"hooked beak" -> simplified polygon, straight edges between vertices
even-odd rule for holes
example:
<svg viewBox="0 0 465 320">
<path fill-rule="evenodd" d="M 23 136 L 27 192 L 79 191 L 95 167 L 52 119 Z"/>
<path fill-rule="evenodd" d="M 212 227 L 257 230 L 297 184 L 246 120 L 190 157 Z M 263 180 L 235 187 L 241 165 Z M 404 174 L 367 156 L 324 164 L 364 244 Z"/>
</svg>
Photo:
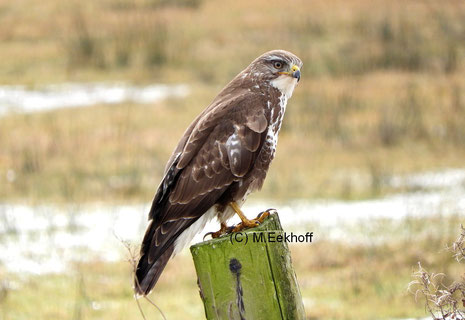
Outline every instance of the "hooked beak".
<svg viewBox="0 0 465 320">
<path fill-rule="evenodd" d="M 297 79 L 297 81 L 300 81 L 301 74 L 300 69 L 297 65 L 293 65 L 290 70 L 291 71 L 285 72 L 279 72 L 279 74 L 286 74 L 292 76 L 292 77 Z"/>
<path fill-rule="evenodd" d="M 292 77 L 296 78 L 299 83 L 301 75 L 300 68 L 298 66 L 294 65 L 291 69 L 292 71 Z"/>
</svg>

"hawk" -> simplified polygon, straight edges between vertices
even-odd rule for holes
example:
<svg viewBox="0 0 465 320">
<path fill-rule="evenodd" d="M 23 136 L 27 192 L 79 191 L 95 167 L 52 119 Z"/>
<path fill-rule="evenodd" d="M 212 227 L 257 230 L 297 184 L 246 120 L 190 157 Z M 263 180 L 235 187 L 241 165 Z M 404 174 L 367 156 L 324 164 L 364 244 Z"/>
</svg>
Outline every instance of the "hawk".
<svg viewBox="0 0 465 320">
<path fill-rule="evenodd" d="M 243 222 L 232 229 L 232 232 L 258 225 L 265 217 L 266 213 L 256 219 L 247 219 L 240 208 L 251 192 L 261 189 L 271 162 L 274 158 L 279 132 L 288 100 L 301 77 L 302 62 L 295 54 L 282 50 L 272 50 L 258 57 L 244 70 L 235 77 L 217 96 L 213 101 L 190 125 L 179 142 L 166 166 L 164 176 L 155 195 L 149 214 L 149 224 L 142 242 L 135 278 L 135 292 L 139 295 L 147 295 L 153 289 L 169 259 L 187 245 L 197 233 L 201 232 L 208 221 L 217 216 L 222 228 L 211 235 L 215 237 L 227 232 L 226 221 L 236 213 Z"/>
</svg>

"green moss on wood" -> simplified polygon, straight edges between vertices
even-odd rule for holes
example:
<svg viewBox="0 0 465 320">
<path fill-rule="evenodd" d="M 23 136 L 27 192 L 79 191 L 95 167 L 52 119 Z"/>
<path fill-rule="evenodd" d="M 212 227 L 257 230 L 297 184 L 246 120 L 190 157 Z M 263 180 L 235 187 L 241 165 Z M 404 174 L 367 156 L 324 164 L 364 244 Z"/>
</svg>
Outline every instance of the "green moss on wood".
<svg viewBox="0 0 465 320">
<path fill-rule="evenodd" d="M 293 268 L 287 242 L 266 242 L 268 234 L 281 234 L 283 231 L 277 214 L 273 214 L 256 228 L 246 230 L 241 233 L 225 236 L 207 241 L 194 245 L 190 247 L 199 281 L 200 294 L 204 303 L 207 319 L 305 319 L 304 307 Z"/>
</svg>

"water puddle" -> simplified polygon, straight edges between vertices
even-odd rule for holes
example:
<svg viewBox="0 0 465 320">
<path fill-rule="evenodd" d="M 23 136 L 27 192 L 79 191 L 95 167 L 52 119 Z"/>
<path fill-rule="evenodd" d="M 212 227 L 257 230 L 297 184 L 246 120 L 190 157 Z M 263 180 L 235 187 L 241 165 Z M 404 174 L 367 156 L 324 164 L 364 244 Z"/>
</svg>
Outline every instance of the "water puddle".
<svg viewBox="0 0 465 320">
<path fill-rule="evenodd" d="M 69 262 L 76 261 L 91 261 L 95 260 L 116 261 L 126 257 L 126 252 L 120 240 L 126 240 L 138 245 L 142 239 L 147 223 L 147 214 L 150 204 L 126 206 L 105 205 L 32 206 L 11 204 L 0 204 L 0 268 L 12 272 L 40 274 L 44 273 L 65 271 Z M 393 195 L 384 198 L 361 201 L 295 201 L 284 204 L 271 201 L 248 203 L 244 206 L 244 210 L 250 217 L 268 208 L 273 207 L 278 209 L 285 230 L 299 232 L 314 231 L 316 236 L 338 239 L 346 239 L 350 237 L 351 241 L 357 241 L 351 228 L 355 226 L 371 225 L 382 219 L 399 220 L 408 217 L 418 217 L 435 215 L 462 214 L 465 218 L 465 169 L 454 169 L 392 178 L 392 183 L 400 186 L 412 184 L 421 187 L 421 191 Z M 204 233 L 218 230 L 218 224 L 214 221 L 206 225 L 206 229 L 193 240 L 196 242 L 201 241 Z M 364 235 L 372 241 L 371 236 Z"/>
<path fill-rule="evenodd" d="M 26 113 L 44 111 L 60 108 L 81 107 L 90 106 L 98 104 L 116 104 L 126 102 L 130 102 L 144 104 L 157 102 L 170 97 L 183 98 L 189 94 L 189 89 L 187 85 L 176 85 L 154 84 L 140 87 L 127 84 L 128 83 L 66 83 L 44 86 L 34 89 L 28 88 L 24 86 L 0 86 L 0 116 L 12 112 Z"/>
</svg>

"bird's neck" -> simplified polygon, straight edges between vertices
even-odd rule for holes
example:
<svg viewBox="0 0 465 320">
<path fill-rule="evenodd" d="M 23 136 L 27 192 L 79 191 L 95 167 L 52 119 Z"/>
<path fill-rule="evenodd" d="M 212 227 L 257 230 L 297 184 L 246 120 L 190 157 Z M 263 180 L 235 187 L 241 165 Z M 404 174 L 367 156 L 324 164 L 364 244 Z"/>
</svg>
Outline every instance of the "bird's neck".
<svg viewBox="0 0 465 320">
<path fill-rule="evenodd" d="M 287 75 L 281 75 L 275 79 L 270 82 L 271 85 L 276 88 L 284 95 L 286 99 L 289 99 L 292 95 L 293 91 L 297 84 L 297 79 L 295 78 L 290 77 Z"/>
</svg>

